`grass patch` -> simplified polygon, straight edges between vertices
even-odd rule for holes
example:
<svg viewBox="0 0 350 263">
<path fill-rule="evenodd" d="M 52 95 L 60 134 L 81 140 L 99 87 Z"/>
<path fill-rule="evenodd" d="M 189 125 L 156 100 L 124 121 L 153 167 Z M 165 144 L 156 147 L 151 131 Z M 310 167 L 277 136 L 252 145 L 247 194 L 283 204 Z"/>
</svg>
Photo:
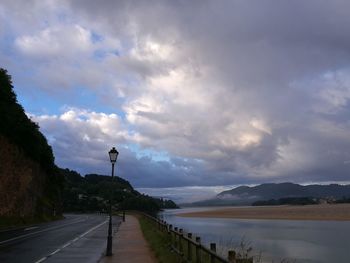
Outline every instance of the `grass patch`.
<svg viewBox="0 0 350 263">
<path fill-rule="evenodd" d="M 149 221 L 148 219 L 140 215 L 138 217 L 143 234 L 145 238 L 149 244 L 155 255 L 160 263 L 176 263 L 181 262 L 181 258 L 175 253 L 170 250 L 170 241 L 169 236 L 165 233 L 159 231 L 154 223 Z"/>
</svg>

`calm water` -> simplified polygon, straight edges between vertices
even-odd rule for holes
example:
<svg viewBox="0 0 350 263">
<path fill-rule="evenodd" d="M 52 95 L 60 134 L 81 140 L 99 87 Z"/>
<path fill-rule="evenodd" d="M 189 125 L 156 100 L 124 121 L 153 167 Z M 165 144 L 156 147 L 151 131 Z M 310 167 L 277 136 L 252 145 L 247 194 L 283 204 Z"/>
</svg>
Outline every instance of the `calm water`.
<svg viewBox="0 0 350 263">
<path fill-rule="evenodd" d="M 175 210 L 166 210 L 161 215 L 167 222 L 183 229 L 187 232 L 191 232 L 200 236 L 203 243 L 207 245 L 211 242 L 216 242 L 219 249 L 224 255 L 229 247 L 236 247 L 243 239 L 251 242 L 251 245 L 254 249 L 253 254 L 257 254 L 262 253 L 263 262 L 279 262 L 283 259 L 289 259 L 297 263 L 350 263 L 350 222 L 326 221 L 266 220 L 255 220 L 208 218 L 185 218 L 176 216 L 177 213 L 203 209 L 195 209 L 186 208 Z"/>
</svg>

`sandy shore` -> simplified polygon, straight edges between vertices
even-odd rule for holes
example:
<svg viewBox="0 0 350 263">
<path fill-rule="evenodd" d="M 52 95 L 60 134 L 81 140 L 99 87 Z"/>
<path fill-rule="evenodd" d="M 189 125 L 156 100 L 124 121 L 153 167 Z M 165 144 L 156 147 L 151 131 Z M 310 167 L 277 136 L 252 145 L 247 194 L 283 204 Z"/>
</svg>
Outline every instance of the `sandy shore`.
<svg viewBox="0 0 350 263">
<path fill-rule="evenodd" d="M 350 204 L 334 204 L 328 205 L 317 205 L 295 206 L 284 206 L 244 207 L 236 207 L 220 208 L 213 210 L 177 214 L 177 216 L 188 217 L 198 217 L 221 218 L 255 219 L 270 219 L 293 220 L 327 220 L 346 221 L 350 221 Z"/>
</svg>

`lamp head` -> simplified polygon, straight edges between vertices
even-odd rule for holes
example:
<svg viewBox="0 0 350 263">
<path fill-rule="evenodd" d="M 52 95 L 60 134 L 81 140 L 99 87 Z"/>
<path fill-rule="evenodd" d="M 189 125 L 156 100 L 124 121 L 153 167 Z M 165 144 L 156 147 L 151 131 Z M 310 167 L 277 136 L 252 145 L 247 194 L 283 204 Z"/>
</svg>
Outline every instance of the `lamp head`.
<svg viewBox="0 0 350 263">
<path fill-rule="evenodd" d="M 115 163 L 117 159 L 119 153 L 118 152 L 115 148 L 114 146 L 109 152 L 109 155 L 111 163 Z"/>
</svg>

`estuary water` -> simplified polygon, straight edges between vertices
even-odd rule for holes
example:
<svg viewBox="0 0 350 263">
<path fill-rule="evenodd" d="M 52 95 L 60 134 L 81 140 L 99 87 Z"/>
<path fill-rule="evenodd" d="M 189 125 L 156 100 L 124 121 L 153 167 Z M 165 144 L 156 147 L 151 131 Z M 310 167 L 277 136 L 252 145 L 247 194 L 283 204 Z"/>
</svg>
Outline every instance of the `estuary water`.
<svg viewBox="0 0 350 263">
<path fill-rule="evenodd" d="M 225 256 L 228 249 L 237 247 L 243 241 L 250 244 L 253 249 L 252 255 L 256 255 L 261 254 L 262 262 L 276 263 L 280 262 L 284 259 L 288 259 L 288 262 L 303 263 L 350 263 L 350 221 L 313 221 L 291 220 L 265 220 L 235 219 L 183 217 L 176 216 L 178 213 L 202 210 L 214 209 L 216 208 L 185 208 L 174 210 L 166 210 L 159 215 L 169 223 L 201 237 L 202 243 L 208 245 L 212 242 L 217 243 L 218 251 Z"/>
</svg>

